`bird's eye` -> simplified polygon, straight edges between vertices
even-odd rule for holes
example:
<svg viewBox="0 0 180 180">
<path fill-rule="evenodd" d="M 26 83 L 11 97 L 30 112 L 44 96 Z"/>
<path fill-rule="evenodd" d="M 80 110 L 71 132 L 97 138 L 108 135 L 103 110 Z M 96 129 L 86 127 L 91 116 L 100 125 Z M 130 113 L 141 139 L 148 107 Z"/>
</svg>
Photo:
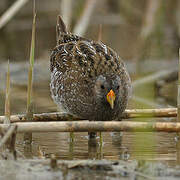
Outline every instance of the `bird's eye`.
<svg viewBox="0 0 180 180">
<path fill-rule="evenodd" d="M 105 89 L 104 85 L 101 85 L 101 89 Z"/>
<path fill-rule="evenodd" d="M 119 90 L 119 84 L 117 87 L 117 90 Z"/>
</svg>

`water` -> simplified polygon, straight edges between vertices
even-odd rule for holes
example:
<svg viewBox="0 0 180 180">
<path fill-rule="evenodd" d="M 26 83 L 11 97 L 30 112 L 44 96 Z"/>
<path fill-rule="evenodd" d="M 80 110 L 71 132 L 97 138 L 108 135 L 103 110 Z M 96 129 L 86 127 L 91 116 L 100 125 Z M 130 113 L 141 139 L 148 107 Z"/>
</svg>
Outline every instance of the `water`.
<svg viewBox="0 0 180 180">
<path fill-rule="evenodd" d="M 178 144 L 176 144 L 176 133 L 160 133 L 156 132 L 150 133 L 122 132 L 124 133 L 103 132 L 102 135 L 103 142 L 101 144 L 99 134 L 96 140 L 89 140 L 87 134 L 88 133 L 74 133 L 74 137 L 73 142 L 70 137 L 70 133 L 33 133 L 33 142 L 31 146 L 26 146 L 23 140 L 23 134 L 18 134 L 16 144 L 16 148 L 28 158 L 33 158 L 50 157 L 52 153 L 59 159 L 67 160 L 84 159 L 100 159 L 121 160 L 119 159 L 128 160 L 147 160 L 166 163 L 172 166 L 179 164 L 179 151 Z M 34 89 L 33 95 L 34 109 L 34 113 L 53 112 L 57 111 L 57 108 L 50 95 L 48 75 L 47 78 L 38 80 L 39 76 L 35 76 Z M 26 85 L 26 81 L 22 81 L 18 85 L 18 77 L 23 75 L 20 70 L 13 74 L 13 83 L 11 85 L 11 114 L 21 114 L 26 112 L 26 98 L 27 94 Z M 143 98 L 148 102 L 145 104 L 131 100 L 129 104 L 130 108 L 143 108 L 141 107 L 152 108 L 148 103 L 151 101 L 155 104 L 159 104 L 163 107 L 168 107 L 169 105 L 167 101 L 158 100 L 155 96 L 152 82 L 151 84 L 143 86 L 133 91 L 133 95 Z M 2 116 L 4 112 L 4 92 L 2 87 L 1 92 L 1 101 L 0 112 Z M 44 71 L 48 71 L 48 63 L 40 72 L 44 75 Z M 151 119 L 148 121 L 158 121 L 163 119 Z M 166 119 L 166 121 L 174 121 L 174 119 Z M 14 72 L 12 66 L 10 71 Z M 132 119 L 133 122 L 138 119 Z M 148 119 L 140 119 L 146 121 Z"/>
<path fill-rule="evenodd" d="M 89 140 L 87 137 L 87 133 L 74 133 L 74 140 L 72 143 L 70 140 L 70 133 L 33 133 L 32 152 L 27 152 L 26 146 L 23 141 L 23 137 L 22 133 L 17 136 L 17 149 L 23 153 L 27 157 L 32 156 L 33 158 L 40 157 L 40 152 L 45 157 L 50 157 L 51 154 L 53 154 L 59 159 L 64 160 L 87 159 L 97 159 L 120 160 L 146 160 L 160 162 L 164 162 L 171 166 L 174 166 L 179 163 L 177 158 L 178 150 L 177 145 L 175 139 L 177 133 L 138 133 L 125 132 L 121 133 L 102 133 L 103 143 L 101 144 L 98 136 L 96 140 Z M 152 144 L 152 139 L 155 141 Z M 143 138 L 146 137 L 146 139 Z"/>
<path fill-rule="evenodd" d="M 0 175 L 6 177 L 3 179 L 23 179 L 28 176 L 29 179 L 79 179 L 80 176 L 84 179 L 127 179 L 118 172 L 118 177 L 113 174 L 109 178 L 108 172 L 92 171 L 80 169 L 69 174 L 62 171 L 51 173 L 49 165 L 45 168 L 40 167 L 40 162 L 33 168 L 28 166 L 27 158 L 35 159 L 47 157 L 48 159 L 53 153 L 58 159 L 65 160 L 94 159 L 124 160 L 128 161 L 135 160 L 141 160 L 159 162 L 174 167 L 180 164 L 180 144 L 177 140 L 177 133 L 171 133 L 159 132 L 147 133 L 126 132 L 120 133 L 107 132 L 102 134 L 102 142 L 98 133 L 97 139 L 88 140 L 87 133 L 74 133 L 72 140 L 72 133 L 33 133 L 33 144 L 27 145 L 23 140 L 23 134 L 18 134 L 16 141 L 16 149 L 26 157 L 25 161 L 20 166 L 17 161 L 0 163 Z M 163 3 L 159 4 L 158 13 L 154 13 L 153 6 L 148 7 L 151 3 L 145 3 L 141 0 L 140 3 L 124 1 L 112 1 L 109 3 L 102 1 L 100 5 L 96 6 L 85 37 L 90 37 L 97 40 L 98 24 L 103 24 L 102 40 L 119 53 L 125 60 L 129 59 L 134 66 L 128 66 L 131 75 L 132 81 L 139 77 L 143 77 L 149 73 L 158 72 L 167 69 L 175 69 L 177 66 L 177 55 L 179 44 L 179 37 L 176 31 L 177 27 L 177 17 L 172 15 L 179 13 L 180 2 L 169 4 L 165 7 Z M 27 82 L 28 77 L 27 64 L 29 56 L 30 41 L 31 37 L 32 13 L 32 2 L 29 2 L 0 32 L 1 40 L 0 47 L 0 115 L 4 115 L 5 85 L 5 74 L 7 67 L 7 59 L 10 59 L 11 83 L 11 114 L 21 114 L 26 112 Z M 35 55 L 36 53 L 33 90 L 34 113 L 53 112 L 57 111 L 57 107 L 50 97 L 49 82 L 50 75 L 49 68 L 49 64 L 50 50 L 56 45 L 55 34 L 55 24 L 57 15 L 60 13 L 60 4 L 57 0 L 50 4 L 48 0 L 44 0 L 44 4 L 37 0 L 36 5 L 37 16 L 36 41 Z M 130 103 L 130 108 L 155 108 L 176 106 L 177 90 L 176 84 L 172 83 L 173 87 L 164 88 L 159 94 L 164 97 L 157 97 L 153 82 L 133 90 L 133 95 L 135 95 Z M 152 12 L 155 15 L 153 19 L 154 29 L 152 35 L 143 41 L 140 37 L 144 29 L 148 28 L 144 23 Z M 78 21 L 79 15 L 83 11 L 82 4 L 76 3 L 72 10 L 73 22 L 71 28 L 73 28 Z M 5 0 L 0 2 L 0 9 L 2 13 L 10 6 Z M 165 118 L 160 120 L 172 121 L 176 120 Z M 141 74 L 136 74 L 137 66 Z M 161 119 L 150 119 L 150 121 L 158 121 Z M 146 170 L 153 176 L 150 168 Z M 134 176 L 129 179 L 140 179 Z M 175 175 L 178 180 L 178 174 Z M 167 171 L 166 167 L 162 167 Z M 151 30 L 151 23 L 149 24 Z M 142 120 L 147 121 L 147 119 Z"/>
</svg>

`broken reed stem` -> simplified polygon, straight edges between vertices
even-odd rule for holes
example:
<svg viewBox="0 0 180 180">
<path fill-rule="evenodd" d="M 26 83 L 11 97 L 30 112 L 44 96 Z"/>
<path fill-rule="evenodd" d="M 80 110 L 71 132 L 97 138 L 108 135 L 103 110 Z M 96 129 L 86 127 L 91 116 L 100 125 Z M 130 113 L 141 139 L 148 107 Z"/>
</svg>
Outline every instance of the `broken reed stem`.
<svg viewBox="0 0 180 180">
<path fill-rule="evenodd" d="M 60 122 L 45 122 L 47 123 L 41 122 L 33 122 L 15 123 L 16 126 L 17 124 L 17 133 L 23 133 L 30 132 L 28 133 L 39 132 L 90 132 L 118 132 L 122 131 L 131 132 L 180 132 L 180 123 L 172 122 L 147 122 L 117 121 L 105 121 L 107 122 L 101 121 L 73 121 L 69 121 L 65 122 L 64 121 Z M 4 132 L 4 131 L 8 130 L 9 126 L 5 124 L 0 124 L 0 132 Z"/>
<path fill-rule="evenodd" d="M 99 44 L 102 40 L 102 24 L 100 24 L 99 26 L 98 39 Z"/>
<path fill-rule="evenodd" d="M 177 121 L 180 122 L 180 47 L 179 49 L 179 63 L 178 76 L 178 89 L 177 102 Z"/>
<path fill-rule="evenodd" d="M 10 125 L 10 126 L 6 124 L 7 129 L 6 127 L 6 129 L 7 131 L 3 137 L 0 142 L 0 148 L 2 148 L 4 144 L 5 144 L 15 131 L 17 127 L 16 125 Z"/>
<path fill-rule="evenodd" d="M 4 123 L 6 124 L 10 124 L 10 73 L 9 64 L 9 60 L 8 62 L 8 66 L 6 78 L 7 78 L 6 81 L 6 88 L 5 103 L 5 116 Z"/>
<path fill-rule="evenodd" d="M 168 117 L 177 117 L 177 108 L 165 108 L 161 109 L 126 109 L 122 116 L 119 120 L 123 119 L 138 118 L 150 118 L 155 117 L 159 118 Z M 84 119 L 80 119 L 76 117 L 73 117 L 66 113 L 54 112 L 56 113 L 50 113 L 34 114 L 32 119 L 33 123 L 34 121 L 38 122 L 43 121 L 65 121 L 72 120 L 76 121 L 81 120 L 86 120 Z M 25 114 L 23 115 L 11 115 L 11 123 L 22 122 L 28 121 L 25 119 L 27 118 Z M 0 116 L 0 123 L 3 123 L 5 116 Z"/>
</svg>

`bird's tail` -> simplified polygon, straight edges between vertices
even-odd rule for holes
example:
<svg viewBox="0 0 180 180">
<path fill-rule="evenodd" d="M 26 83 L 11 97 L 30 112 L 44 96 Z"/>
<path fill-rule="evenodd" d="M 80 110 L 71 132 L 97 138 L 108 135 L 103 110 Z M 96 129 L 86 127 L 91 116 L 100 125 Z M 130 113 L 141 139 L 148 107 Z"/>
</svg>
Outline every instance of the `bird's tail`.
<svg viewBox="0 0 180 180">
<path fill-rule="evenodd" d="M 68 34 L 68 32 L 66 26 L 63 21 L 60 15 L 59 17 L 58 15 L 57 20 L 56 31 L 56 35 L 57 43 L 60 43 L 58 42 L 62 40 L 64 35 L 67 34 Z"/>
</svg>

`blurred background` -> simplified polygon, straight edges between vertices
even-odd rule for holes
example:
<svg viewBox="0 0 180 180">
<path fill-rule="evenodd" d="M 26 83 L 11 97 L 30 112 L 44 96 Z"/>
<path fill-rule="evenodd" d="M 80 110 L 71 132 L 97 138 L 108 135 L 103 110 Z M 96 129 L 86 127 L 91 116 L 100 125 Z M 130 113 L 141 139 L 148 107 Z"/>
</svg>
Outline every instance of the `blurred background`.
<svg viewBox="0 0 180 180">
<path fill-rule="evenodd" d="M 49 86 L 50 78 L 49 63 L 51 50 L 56 46 L 56 35 L 55 31 L 56 21 L 56 17 L 60 14 L 63 18 L 70 31 L 78 35 L 97 40 L 99 29 L 99 25 L 102 24 L 102 41 L 115 50 L 116 50 L 125 62 L 131 77 L 133 86 L 133 93 L 129 104 L 129 108 L 145 108 L 176 107 L 177 92 L 178 62 L 178 49 L 180 46 L 180 0 L 174 0 L 113 0 L 36 0 L 36 13 L 37 11 L 36 26 L 35 61 L 33 92 L 33 98 L 34 112 L 36 113 L 57 111 L 57 107 L 53 102 L 50 95 Z M 26 113 L 28 68 L 30 52 L 33 14 L 33 0 L 1 0 L 0 3 L 0 115 L 4 114 L 5 89 L 7 65 L 8 59 L 10 63 L 11 81 L 11 114 Z M 104 133 L 104 157 L 111 159 L 128 158 L 145 159 L 175 162 L 180 162 L 180 154 L 175 139 L 176 133 L 124 133 L 123 141 L 118 133 L 117 136 L 111 136 L 111 133 Z M 62 158 L 67 157 L 68 149 L 68 133 L 56 133 L 54 134 L 48 133 L 48 135 L 38 134 L 34 134 L 34 154 L 37 155 L 37 147 L 41 147 L 47 155 L 53 153 L 58 154 Z M 88 157 L 87 150 L 87 140 L 83 134 L 79 133 L 76 137 L 75 144 L 76 144 L 74 156 L 77 158 L 84 158 Z M 17 141 L 19 149 L 23 149 L 22 140 Z M 169 121 L 174 119 L 163 118 L 163 120 Z M 157 119 L 150 119 L 151 122 Z M 82 150 L 82 143 L 84 148 Z"/>
</svg>

